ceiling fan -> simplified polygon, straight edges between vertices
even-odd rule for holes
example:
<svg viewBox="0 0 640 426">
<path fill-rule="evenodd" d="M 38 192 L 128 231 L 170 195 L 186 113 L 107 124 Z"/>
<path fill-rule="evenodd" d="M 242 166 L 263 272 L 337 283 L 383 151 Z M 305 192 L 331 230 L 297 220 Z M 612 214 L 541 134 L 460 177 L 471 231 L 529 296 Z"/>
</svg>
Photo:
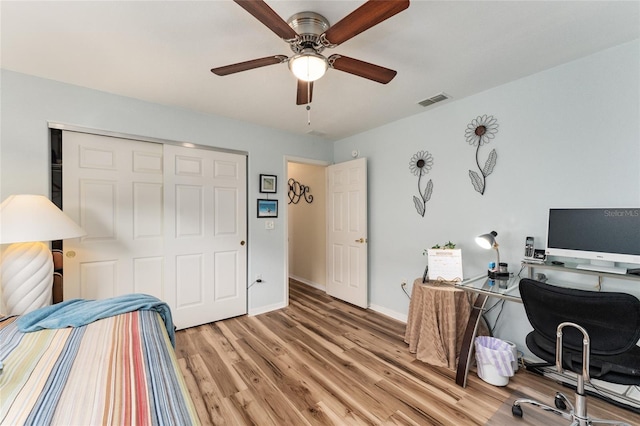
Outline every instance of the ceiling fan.
<svg viewBox="0 0 640 426">
<path fill-rule="evenodd" d="M 297 89 L 297 105 L 309 104 L 312 99 L 313 82 L 323 76 L 328 67 L 384 84 L 390 82 L 398 72 L 393 70 L 356 59 L 337 54 L 326 57 L 320 53 L 326 48 L 333 48 L 404 10 L 409 7 L 409 0 L 369 0 L 332 26 L 323 16 L 314 12 L 302 12 L 294 15 L 286 22 L 262 0 L 233 0 L 286 42 L 294 53 L 290 58 L 284 55 L 275 55 L 210 69 L 214 74 L 222 76 L 266 66 L 288 62 L 289 67 L 298 80 Z"/>
</svg>

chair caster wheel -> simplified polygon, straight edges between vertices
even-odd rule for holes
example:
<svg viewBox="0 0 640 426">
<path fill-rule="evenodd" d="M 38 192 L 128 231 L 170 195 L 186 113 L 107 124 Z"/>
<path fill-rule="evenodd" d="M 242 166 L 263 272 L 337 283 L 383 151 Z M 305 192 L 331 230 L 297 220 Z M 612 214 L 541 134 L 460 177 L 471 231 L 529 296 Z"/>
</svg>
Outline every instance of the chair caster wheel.
<svg viewBox="0 0 640 426">
<path fill-rule="evenodd" d="M 564 401 L 561 397 L 557 396 L 554 399 L 555 406 L 560 410 L 566 410 L 567 407 Z"/>
<path fill-rule="evenodd" d="M 512 415 L 515 417 L 523 418 L 523 414 L 522 407 L 519 405 L 513 405 L 512 408 Z"/>
</svg>

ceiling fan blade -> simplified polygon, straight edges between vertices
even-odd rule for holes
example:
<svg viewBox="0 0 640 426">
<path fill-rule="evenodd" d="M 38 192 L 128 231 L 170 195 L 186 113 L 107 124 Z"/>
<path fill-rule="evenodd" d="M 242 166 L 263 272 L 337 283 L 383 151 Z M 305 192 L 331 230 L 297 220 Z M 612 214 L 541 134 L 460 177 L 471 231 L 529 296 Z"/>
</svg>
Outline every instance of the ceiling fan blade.
<svg viewBox="0 0 640 426">
<path fill-rule="evenodd" d="M 329 57 L 328 60 L 332 68 L 378 82 L 384 84 L 388 83 L 396 76 L 397 71 L 345 56 L 335 54 Z"/>
<path fill-rule="evenodd" d="M 233 0 L 239 5 L 266 26 L 277 35 L 281 38 L 286 40 L 295 39 L 298 35 L 295 30 L 291 27 L 272 9 L 262 0 Z"/>
<path fill-rule="evenodd" d="M 211 72 L 219 76 L 223 76 L 239 72 L 270 65 L 278 64 L 284 62 L 288 57 L 281 55 L 272 56 L 261 58 L 224 66 L 211 69 Z"/>
<path fill-rule="evenodd" d="M 307 82 L 302 80 L 298 80 L 297 87 L 297 100 L 296 105 L 303 105 L 311 103 L 312 99 L 313 89 L 313 82 Z"/>
<path fill-rule="evenodd" d="M 362 32 L 393 16 L 409 7 L 409 0 L 369 0 L 361 6 L 329 28 L 324 34 L 324 38 L 332 45 L 338 45 L 348 40 Z"/>
</svg>

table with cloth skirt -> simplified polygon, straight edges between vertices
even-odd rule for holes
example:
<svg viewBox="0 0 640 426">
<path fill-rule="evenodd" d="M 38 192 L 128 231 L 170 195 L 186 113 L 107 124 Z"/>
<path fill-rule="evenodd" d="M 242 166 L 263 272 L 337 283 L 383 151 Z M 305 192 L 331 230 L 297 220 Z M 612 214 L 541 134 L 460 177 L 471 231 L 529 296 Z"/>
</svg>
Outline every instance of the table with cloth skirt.
<svg viewBox="0 0 640 426">
<path fill-rule="evenodd" d="M 417 359 L 431 365 L 448 368 L 454 370 L 458 367 L 458 363 L 466 328 L 467 328 L 473 307 L 473 299 L 476 295 L 465 291 L 450 284 L 434 281 L 422 283 L 422 279 L 418 278 L 414 281 L 410 303 L 406 331 L 404 340 L 409 346 L 410 353 L 415 353 Z M 476 335 L 488 335 L 488 328 L 481 320 Z"/>
</svg>

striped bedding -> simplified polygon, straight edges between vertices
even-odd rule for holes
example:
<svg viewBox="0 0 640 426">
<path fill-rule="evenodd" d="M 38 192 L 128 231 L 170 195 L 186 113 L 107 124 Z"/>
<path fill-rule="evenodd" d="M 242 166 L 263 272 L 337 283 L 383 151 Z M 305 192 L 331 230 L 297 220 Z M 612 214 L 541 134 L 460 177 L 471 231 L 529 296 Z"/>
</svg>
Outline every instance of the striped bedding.
<svg viewBox="0 0 640 426">
<path fill-rule="evenodd" d="M 16 317 L 0 318 L 0 360 L 3 366 L 0 376 L 0 425 L 34 424 L 89 425 L 187 425 L 200 423 L 188 392 L 162 319 L 156 311 L 139 310 L 99 320 L 87 325 L 75 328 L 49 329 L 23 334 L 16 327 Z"/>
</svg>

